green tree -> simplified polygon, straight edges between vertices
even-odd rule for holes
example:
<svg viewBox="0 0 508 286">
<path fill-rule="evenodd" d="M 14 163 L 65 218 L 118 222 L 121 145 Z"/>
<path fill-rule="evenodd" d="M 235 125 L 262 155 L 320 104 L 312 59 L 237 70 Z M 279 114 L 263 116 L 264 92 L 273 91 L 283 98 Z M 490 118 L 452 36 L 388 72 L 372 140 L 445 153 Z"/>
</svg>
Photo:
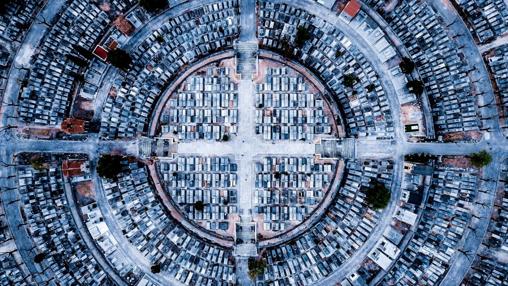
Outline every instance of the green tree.
<svg viewBox="0 0 508 286">
<path fill-rule="evenodd" d="M 161 35 L 157 35 L 155 38 L 156 41 L 161 44 L 165 42 L 165 40 L 163 36 Z"/>
<path fill-rule="evenodd" d="M 161 270 L 161 266 L 158 262 L 157 264 L 151 265 L 151 268 L 150 269 L 152 273 L 157 274 L 155 273 L 160 273 Z"/>
<path fill-rule="evenodd" d="M 295 43 L 296 47 L 301 48 L 305 43 L 307 41 L 310 39 L 311 39 L 311 34 L 309 30 L 303 26 L 299 26 L 297 29 L 297 31 L 295 39 Z"/>
<path fill-rule="evenodd" d="M 40 263 L 45 259 L 46 255 L 43 253 L 39 253 L 35 255 L 33 260 L 34 262 L 39 264 Z"/>
<path fill-rule="evenodd" d="M 251 257 L 248 261 L 249 275 L 252 280 L 255 280 L 256 277 L 260 275 L 264 274 L 265 270 L 267 266 L 266 260 L 262 258 L 261 257 L 256 259 Z"/>
<path fill-rule="evenodd" d="M 47 169 L 47 166 L 44 157 L 40 155 L 35 155 L 30 158 L 30 163 L 32 167 L 33 168 L 37 170 L 42 170 Z"/>
<path fill-rule="evenodd" d="M 355 75 L 351 73 L 347 74 L 345 74 L 343 78 L 343 82 L 344 86 L 349 87 L 353 87 L 356 82 L 358 81 L 358 77 Z"/>
<path fill-rule="evenodd" d="M 476 153 L 473 153 L 469 155 L 472 165 L 478 168 L 480 168 L 486 166 L 492 162 L 492 155 L 486 151 L 484 150 L 481 151 Z"/>
<path fill-rule="evenodd" d="M 194 207 L 197 211 L 201 211 L 200 212 L 204 210 L 204 205 L 203 201 L 197 201 L 194 203 Z"/>
<path fill-rule="evenodd" d="M 140 0 L 138 4 L 150 13 L 154 13 L 169 8 L 169 4 L 167 0 Z"/>
<path fill-rule="evenodd" d="M 414 70 L 415 66 L 414 62 L 409 58 L 407 57 L 403 57 L 401 63 L 400 61 L 399 66 L 404 74 L 409 74 Z"/>
<path fill-rule="evenodd" d="M 386 188 L 384 184 L 376 180 L 373 180 L 369 187 L 363 189 L 366 195 L 366 202 L 371 208 L 376 210 L 383 209 L 387 206 L 390 200 L 391 195 L 390 191 Z"/>
<path fill-rule="evenodd" d="M 125 157 L 117 155 L 113 155 L 105 154 L 107 155 L 102 155 L 99 159 L 97 167 L 97 172 L 99 176 L 105 178 L 113 180 L 117 180 L 117 175 L 121 172 L 122 166 L 122 162 L 125 158 Z"/>
<path fill-rule="evenodd" d="M 407 86 L 408 89 L 416 95 L 418 96 L 422 94 L 424 90 L 424 85 L 422 81 L 418 80 L 410 80 L 412 81 L 408 81 Z"/>
<path fill-rule="evenodd" d="M 416 153 L 412 154 L 408 154 L 404 156 L 404 160 L 407 161 L 417 163 L 427 163 L 431 160 L 435 159 L 435 156 L 429 154 L 423 153 Z"/>
<path fill-rule="evenodd" d="M 281 40 L 281 50 L 284 57 L 290 58 L 293 54 L 293 49 L 290 43 L 288 36 L 286 34 Z"/>
<path fill-rule="evenodd" d="M 130 55 L 125 51 L 119 48 L 118 47 L 117 49 L 110 51 L 107 58 L 110 63 L 114 66 L 125 71 L 128 70 L 132 62 L 132 59 Z"/>
</svg>

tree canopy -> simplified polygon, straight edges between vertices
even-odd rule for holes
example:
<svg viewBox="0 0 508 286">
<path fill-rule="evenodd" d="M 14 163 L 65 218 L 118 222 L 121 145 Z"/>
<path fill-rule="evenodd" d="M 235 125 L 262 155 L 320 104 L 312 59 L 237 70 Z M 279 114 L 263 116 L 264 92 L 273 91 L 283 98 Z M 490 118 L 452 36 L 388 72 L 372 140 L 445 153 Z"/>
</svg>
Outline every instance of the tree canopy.
<svg viewBox="0 0 508 286">
<path fill-rule="evenodd" d="M 307 41 L 311 38 L 311 34 L 309 30 L 303 26 L 299 26 L 297 29 L 297 31 L 295 39 L 295 43 L 296 47 L 301 48 L 305 43 Z"/>
<path fill-rule="evenodd" d="M 132 59 L 130 55 L 125 51 L 119 48 L 116 49 L 111 51 L 110 51 L 107 58 L 110 63 L 114 66 L 125 71 L 128 70 L 132 62 Z"/>
<path fill-rule="evenodd" d="M 203 211 L 204 209 L 204 205 L 203 201 L 196 201 L 194 204 L 194 208 L 198 211 Z"/>
<path fill-rule="evenodd" d="M 93 53 L 88 50 L 80 45 L 74 44 L 72 46 L 75 51 L 85 58 L 90 60 L 91 59 L 93 58 Z"/>
<path fill-rule="evenodd" d="M 267 264 L 265 259 L 261 258 L 256 258 L 258 259 L 253 258 L 249 258 L 248 262 L 249 274 L 250 278 L 253 280 L 258 276 L 264 274 Z"/>
<path fill-rule="evenodd" d="M 345 74 L 343 78 L 343 82 L 344 86 L 349 87 L 353 87 L 356 82 L 358 81 L 358 77 L 355 75 L 351 73 L 347 73 L 349 74 Z"/>
<path fill-rule="evenodd" d="M 492 162 L 492 155 L 486 151 L 484 150 L 481 151 L 476 153 L 474 153 L 470 154 L 470 158 L 472 165 L 478 168 L 480 168 L 486 166 Z"/>
<path fill-rule="evenodd" d="M 400 62 L 399 66 L 404 74 L 409 74 L 414 70 L 415 66 L 414 62 L 409 58 L 407 57 L 403 57 L 401 62 Z"/>
<path fill-rule="evenodd" d="M 151 268 L 150 269 L 152 273 L 157 274 L 155 273 L 160 273 L 161 269 L 160 263 L 159 265 L 158 263 L 156 264 L 151 265 Z"/>
<path fill-rule="evenodd" d="M 160 11 L 165 9 L 169 7 L 168 1 L 166 0 L 140 0 L 139 5 L 149 12 L 152 13 Z"/>
<path fill-rule="evenodd" d="M 293 49 L 290 43 L 290 41 L 287 35 L 281 39 L 281 49 L 282 53 L 285 57 L 290 58 L 293 54 Z"/>
<path fill-rule="evenodd" d="M 75 64 L 80 67 L 86 67 L 88 64 L 87 60 L 83 59 L 78 56 L 71 54 L 67 54 L 66 57 L 67 59 Z"/>
<path fill-rule="evenodd" d="M 47 166 L 46 161 L 44 157 L 40 155 L 35 155 L 31 157 L 29 161 L 32 167 L 37 170 L 43 170 L 47 168 Z"/>
<path fill-rule="evenodd" d="M 43 253 L 39 253 L 35 255 L 33 261 L 36 263 L 41 263 L 45 258 L 45 254 Z"/>
<path fill-rule="evenodd" d="M 422 94 L 424 90 L 424 84 L 422 81 L 418 80 L 410 80 L 412 81 L 408 81 L 407 85 L 408 89 L 416 95 L 418 96 Z"/>
<path fill-rule="evenodd" d="M 125 158 L 123 156 L 115 155 L 102 155 L 99 159 L 97 167 L 97 171 L 98 175 L 104 178 L 110 179 L 112 180 L 116 180 L 118 175 L 121 171 L 122 167 L 122 162 Z"/>
<path fill-rule="evenodd" d="M 371 182 L 370 186 L 364 189 L 366 196 L 366 201 L 369 206 L 373 209 L 377 210 L 385 208 L 388 204 L 390 200 L 391 195 L 390 191 L 386 188 L 384 184 L 376 180 Z"/>
</svg>

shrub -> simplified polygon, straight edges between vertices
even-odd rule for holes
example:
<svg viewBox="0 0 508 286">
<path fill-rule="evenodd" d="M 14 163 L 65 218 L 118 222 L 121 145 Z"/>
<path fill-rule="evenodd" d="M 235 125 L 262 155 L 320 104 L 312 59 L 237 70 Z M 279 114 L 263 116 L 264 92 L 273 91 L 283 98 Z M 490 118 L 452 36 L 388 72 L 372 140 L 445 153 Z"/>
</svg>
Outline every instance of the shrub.
<svg viewBox="0 0 508 286">
<path fill-rule="evenodd" d="M 74 50 L 80 54 L 80 55 L 89 60 L 93 58 L 93 53 L 89 51 L 85 48 L 79 45 L 73 44 L 72 46 Z"/>
<path fill-rule="evenodd" d="M 39 264 L 40 263 L 45 259 L 45 254 L 43 253 L 39 253 L 35 255 L 33 260 L 34 262 Z"/>
<path fill-rule="evenodd" d="M 349 87 L 353 87 L 356 82 L 358 81 L 358 77 L 356 75 L 349 73 L 350 74 L 345 74 L 343 78 L 343 82 L 344 86 Z"/>
<path fill-rule="evenodd" d="M 85 67 L 89 64 L 88 63 L 85 59 L 83 59 L 78 56 L 73 55 L 71 54 L 67 54 L 65 57 L 70 61 L 77 65 L 77 66 L 81 67 Z"/>
<path fill-rule="evenodd" d="M 153 265 L 150 268 L 151 272 L 155 274 L 158 273 L 160 273 L 161 269 L 160 263 L 159 265 L 158 263 Z"/>
<path fill-rule="evenodd" d="M 7 11 L 8 6 L 16 2 L 15 0 L 4 0 L 0 1 L 0 15 L 4 15 Z M 22 2 L 24 1 L 19 1 Z"/>
<path fill-rule="evenodd" d="M 33 168 L 40 171 L 41 170 L 47 169 L 47 166 L 46 161 L 44 157 L 40 155 L 35 155 L 30 158 L 30 163 L 32 167 Z"/>
<path fill-rule="evenodd" d="M 290 58 L 293 54 L 293 49 L 289 41 L 289 37 L 285 36 L 281 39 L 281 50 L 284 57 Z"/>
</svg>

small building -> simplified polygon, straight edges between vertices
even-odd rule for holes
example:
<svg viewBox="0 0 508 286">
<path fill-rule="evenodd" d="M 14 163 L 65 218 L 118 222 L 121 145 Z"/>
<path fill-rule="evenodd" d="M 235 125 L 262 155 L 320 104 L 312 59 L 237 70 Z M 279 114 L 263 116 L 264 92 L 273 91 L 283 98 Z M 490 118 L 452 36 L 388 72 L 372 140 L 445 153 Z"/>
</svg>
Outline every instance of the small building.
<svg viewBox="0 0 508 286">
<path fill-rule="evenodd" d="M 350 21 L 359 13 L 361 6 L 356 0 L 352 0 L 348 2 L 343 10 L 340 15 L 346 19 L 346 20 Z"/>
</svg>

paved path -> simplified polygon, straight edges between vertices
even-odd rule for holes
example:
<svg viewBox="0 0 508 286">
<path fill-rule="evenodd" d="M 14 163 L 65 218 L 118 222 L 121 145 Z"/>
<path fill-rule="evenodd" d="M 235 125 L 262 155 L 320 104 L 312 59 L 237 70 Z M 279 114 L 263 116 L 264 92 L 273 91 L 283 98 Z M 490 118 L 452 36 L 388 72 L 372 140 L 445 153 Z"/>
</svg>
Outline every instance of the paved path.
<svg viewBox="0 0 508 286">
<path fill-rule="evenodd" d="M 316 5 L 315 1 L 305 0 L 294 0 L 290 2 L 292 6 L 308 11 L 322 19 L 324 19 L 342 32 L 347 37 L 354 42 L 354 46 L 368 59 L 373 68 L 380 77 L 383 90 L 388 94 L 397 94 L 397 90 L 394 86 L 393 82 L 390 82 L 387 78 L 393 78 L 389 70 L 389 66 L 381 60 L 378 53 L 371 46 L 366 39 L 346 22 L 343 19 L 339 18 L 336 12 L 332 11 L 321 5 Z M 400 142 L 405 141 L 405 135 L 403 131 L 400 112 L 400 106 L 398 103 L 398 98 L 395 96 L 388 96 L 388 102 L 394 119 L 395 139 Z M 274 3 L 285 3 L 287 0 L 270 0 Z"/>
<path fill-rule="evenodd" d="M 493 42 L 479 46 L 479 50 L 482 54 L 500 46 L 504 45 L 508 45 L 508 33 L 505 34 L 500 36 L 493 41 Z M 508 7 L 508 4 L 506 4 L 507 5 Z"/>
<path fill-rule="evenodd" d="M 502 157 L 496 157 L 493 163 L 483 169 L 482 179 L 487 180 L 480 183 L 480 189 L 489 191 L 487 193 L 478 191 L 475 203 L 483 203 L 488 206 L 473 205 L 473 212 L 481 219 L 472 218 L 469 224 L 474 230 L 467 228 L 463 236 L 461 248 L 467 253 L 473 253 L 475 257 L 484 238 L 490 223 L 495 199 L 497 193 L 498 183 L 502 161 Z M 444 286 L 453 285 L 460 285 L 468 271 L 470 270 L 474 259 L 473 255 L 466 256 L 464 253 L 456 252 L 452 258 L 447 272 L 440 285 Z"/>
<path fill-rule="evenodd" d="M 382 29 L 385 35 L 396 49 L 401 56 L 403 57 L 412 58 L 407 50 L 407 49 L 399 38 L 384 19 L 375 11 L 369 6 L 365 4 L 361 1 L 359 1 L 361 4 L 361 8 L 371 19 L 375 21 L 378 26 Z M 428 96 L 424 90 L 421 96 L 421 100 L 424 117 L 424 123 L 425 125 L 427 138 L 431 139 L 435 138 L 435 134 L 434 125 L 430 104 Z M 411 76 L 416 79 L 421 79 L 418 69 L 415 68 L 412 73 Z M 393 3 L 397 3 L 394 0 Z"/>
<path fill-rule="evenodd" d="M 219 52 L 211 55 L 195 63 L 188 67 L 184 70 L 180 71 L 180 75 L 164 92 L 158 100 L 150 117 L 149 130 L 149 136 L 157 136 L 157 129 L 159 122 L 159 120 L 163 110 L 174 91 L 178 89 L 182 82 L 190 75 L 201 68 L 213 62 L 216 62 L 224 59 L 231 58 L 235 55 L 232 51 L 227 51 L 225 52 Z"/>
<path fill-rule="evenodd" d="M 254 284 L 252 280 L 250 278 L 248 274 L 248 258 L 242 257 L 240 258 L 235 258 L 237 259 L 236 264 L 237 264 L 236 269 L 236 274 L 238 282 L 238 285 L 245 286 L 253 286 Z"/>
<path fill-rule="evenodd" d="M 339 187 L 342 180 L 345 168 L 345 162 L 342 160 L 336 164 L 336 171 L 332 181 L 331 182 L 331 186 L 325 194 L 323 198 L 319 203 L 319 204 L 304 221 L 299 224 L 299 225 L 288 231 L 269 239 L 264 240 L 259 242 L 259 248 L 271 247 L 282 244 L 286 242 L 294 239 L 310 229 L 314 225 L 319 222 L 324 215 L 330 205 L 334 200 L 340 188 Z"/>
<path fill-rule="evenodd" d="M 76 204 L 76 201 L 70 184 L 67 181 L 64 185 L 65 197 L 67 201 L 68 207 L 76 227 L 83 241 L 92 255 L 100 266 L 118 286 L 124 286 L 128 285 L 109 263 L 105 258 L 103 253 L 98 248 L 83 222 L 81 217 L 80 210 Z"/>
<path fill-rule="evenodd" d="M 20 82 L 17 80 L 24 78 L 26 72 L 28 71 L 23 68 L 30 68 L 29 62 L 31 57 L 35 52 L 41 41 L 49 30 L 50 29 L 46 25 L 42 24 L 43 18 L 48 22 L 52 21 L 58 14 L 63 6 L 66 5 L 66 1 L 62 0 L 52 0 L 47 2 L 46 6 L 40 11 L 23 40 L 23 43 L 15 55 L 14 60 L 9 72 L 7 83 L 2 99 L 3 102 L 18 102 L 18 96 L 20 92 Z M 20 125 L 16 118 L 7 116 L 17 114 L 17 106 L 1 105 L 0 120 L 4 125 L 15 124 Z"/>
<path fill-rule="evenodd" d="M 157 275 L 150 272 L 151 264 L 147 258 L 129 241 L 123 233 L 121 227 L 120 227 L 107 198 L 100 178 L 96 174 L 95 168 L 93 170 L 92 175 L 94 179 L 94 183 L 96 192 L 96 202 L 104 218 L 104 220 L 111 234 L 118 243 L 117 245 L 119 249 L 129 261 L 129 263 L 136 266 L 152 280 L 157 282 L 161 285 L 182 285 L 180 282 L 164 274 L 163 272 Z"/>
<path fill-rule="evenodd" d="M 369 237 L 353 254 L 353 255 L 342 264 L 330 275 L 315 284 L 325 286 L 332 285 L 339 283 L 348 277 L 352 273 L 354 273 L 381 239 L 385 230 L 391 223 L 397 209 L 397 205 L 399 202 L 402 190 L 401 186 L 403 167 L 403 157 L 394 158 L 393 179 L 391 189 L 391 199 L 389 204 L 381 213 L 378 220 L 378 223 L 369 235 Z"/>
<path fill-rule="evenodd" d="M 461 47 L 460 51 L 463 53 L 471 69 L 469 76 L 470 80 L 476 89 L 478 101 L 478 105 L 482 106 L 495 101 L 493 89 L 489 74 L 484 61 L 472 36 L 463 20 L 458 14 L 450 0 L 430 0 L 429 5 L 433 7 L 436 12 L 444 19 L 447 29 L 448 35 L 454 37 L 457 47 Z M 504 138 L 500 127 L 497 106 L 488 105 L 478 111 L 479 116 L 483 118 L 494 118 L 490 120 L 481 120 L 480 128 L 488 129 L 491 134 L 487 134 L 499 139 Z"/>
<path fill-rule="evenodd" d="M 18 200 L 20 197 L 16 187 L 15 180 L 6 179 L 2 179 L 0 195 L 6 217 L 8 217 L 7 223 L 15 241 L 18 251 L 23 259 L 24 263 L 33 276 L 36 282 L 41 282 L 48 281 L 54 274 L 49 270 L 43 272 L 39 264 L 34 263 L 33 259 L 36 254 L 33 250 L 35 246 L 30 235 L 25 227 L 18 227 L 25 222 L 21 214 L 20 210 L 22 206 Z M 9 178 L 12 176 L 16 176 L 15 169 L 11 167 L 0 167 L 0 178 Z M 0 160 L 4 162 L 12 160 L 12 154 L 8 153 L 5 148 L 0 148 Z"/>
<path fill-rule="evenodd" d="M 254 179 L 254 161 L 259 160 L 265 150 L 256 148 L 260 142 L 259 136 L 255 134 L 255 121 L 256 115 L 255 102 L 256 87 L 252 77 L 257 73 L 257 66 L 258 44 L 256 33 L 257 26 L 256 7 L 256 0 L 240 0 L 240 33 L 239 40 L 235 46 L 236 52 L 237 66 L 236 73 L 240 75 L 241 79 L 238 86 L 238 122 L 239 126 L 237 134 L 231 138 L 232 141 L 228 143 L 226 148 L 232 147 L 232 151 L 236 154 L 235 159 L 238 164 L 238 175 L 239 179 L 238 186 L 238 200 L 241 232 L 238 232 L 235 224 L 235 233 L 239 235 L 238 241 L 244 241 L 235 245 L 234 256 L 243 263 L 237 268 L 237 275 L 245 285 L 249 285 L 254 284 L 245 277 L 249 277 L 245 259 L 246 256 L 257 256 L 257 246 L 250 241 L 256 238 L 256 233 L 251 233 L 250 228 L 252 224 L 253 204 L 255 192 L 254 189 L 255 184 Z"/>
</svg>

